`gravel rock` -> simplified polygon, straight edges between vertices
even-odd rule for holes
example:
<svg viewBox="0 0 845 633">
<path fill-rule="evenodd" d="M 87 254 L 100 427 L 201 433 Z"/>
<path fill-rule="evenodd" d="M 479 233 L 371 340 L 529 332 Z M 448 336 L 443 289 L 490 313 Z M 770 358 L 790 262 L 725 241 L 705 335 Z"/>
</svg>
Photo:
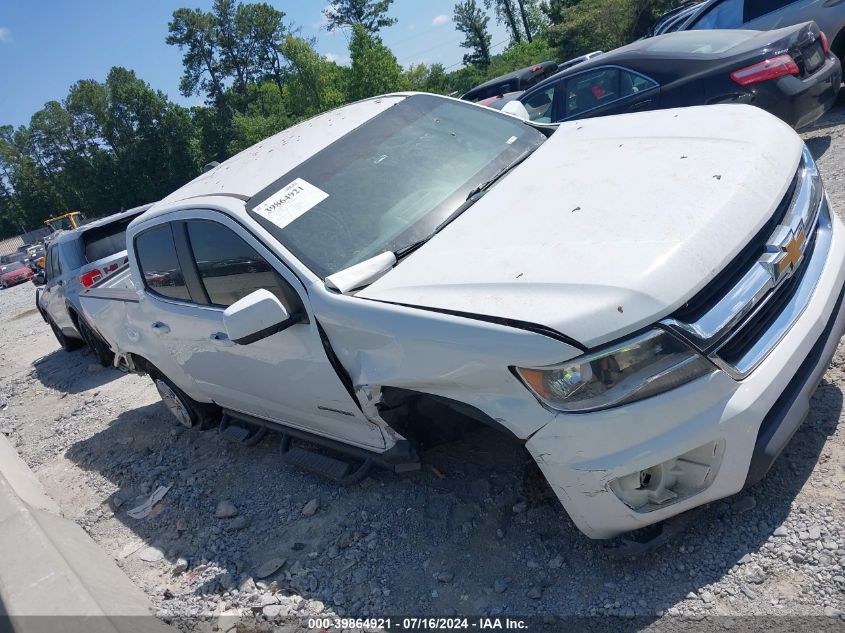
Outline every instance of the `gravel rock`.
<svg viewBox="0 0 845 633">
<path fill-rule="evenodd" d="M 451 583 L 454 578 L 454 572 L 446 570 L 445 571 L 441 571 L 436 574 L 436 581 L 443 583 Z"/>
<path fill-rule="evenodd" d="M 306 517 L 310 517 L 316 514 L 320 506 L 318 498 L 313 498 L 306 503 L 303 507 L 301 511 L 302 516 Z"/>
<path fill-rule="evenodd" d="M 188 568 L 188 561 L 184 558 L 179 558 L 175 564 L 171 572 L 173 576 L 177 576 L 183 574 Z"/>
<path fill-rule="evenodd" d="M 750 495 L 744 495 L 732 504 L 732 508 L 734 512 L 741 513 L 748 512 L 756 507 L 756 500 L 754 496 Z"/>
<path fill-rule="evenodd" d="M 256 568 L 254 574 L 255 577 L 261 579 L 266 578 L 276 573 L 286 562 L 286 558 L 275 557 L 266 561 Z"/>
<path fill-rule="evenodd" d="M 157 562 L 161 560 L 165 556 L 162 550 L 156 547 L 147 547 L 138 552 L 138 558 L 144 561 L 149 562 Z"/>
<path fill-rule="evenodd" d="M 509 587 L 509 583 L 507 579 L 499 577 L 494 580 L 493 588 L 496 593 L 504 593 Z"/>
<path fill-rule="evenodd" d="M 223 500 L 218 503 L 215 510 L 215 517 L 220 518 L 231 518 L 238 515 L 238 510 L 232 502 L 228 500 Z"/>
<path fill-rule="evenodd" d="M 248 518 L 244 515 L 240 515 L 225 524 L 225 528 L 230 531 L 236 531 L 241 530 L 249 526 L 250 523 Z"/>
<path fill-rule="evenodd" d="M 789 533 L 787 528 L 783 526 L 778 526 L 773 532 L 773 536 L 778 537 L 787 537 Z"/>
</svg>

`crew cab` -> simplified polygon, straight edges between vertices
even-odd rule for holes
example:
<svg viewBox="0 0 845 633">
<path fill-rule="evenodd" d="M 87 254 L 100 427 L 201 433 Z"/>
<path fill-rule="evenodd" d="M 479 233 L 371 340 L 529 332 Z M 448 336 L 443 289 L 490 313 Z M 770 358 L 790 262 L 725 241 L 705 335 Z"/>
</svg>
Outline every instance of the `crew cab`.
<svg viewBox="0 0 845 633">
<path fill-rule="evenodd" d="M 81 293 L 82 309 L 123 366 L 150 374 L 177 420 L 187 425 L 235 420 L 283 432 L 283 453 L 302 438 L 396 470 L 414 467 L 426 442 L 474 424 L 491 425 L 526 447 L 576 525 L 591 538 L 607 538 L 655 523 L 739 491 L 762 477 L 798 427 L 844 329 L 845 233 L 826 198 L 813 158 L 793 129 L 759 108 L 731 105 L 649 112 L 541 126 L 474 104 L 435 95 L 399 93 L 357 102 L 291 127 L 237 155 L 152 206 L 127 228 L 128 267 Z"/>
</svg>

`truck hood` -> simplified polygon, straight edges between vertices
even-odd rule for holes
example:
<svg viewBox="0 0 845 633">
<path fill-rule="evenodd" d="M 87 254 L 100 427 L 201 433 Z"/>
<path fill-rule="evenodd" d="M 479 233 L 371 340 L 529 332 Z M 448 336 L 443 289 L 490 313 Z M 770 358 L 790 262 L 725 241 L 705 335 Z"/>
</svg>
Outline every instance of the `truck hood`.
<svg viewBox="0 0 845 633">
<path fill-rule="evenodd" d="M 492 188 L 489 193 L 426 244 L 356 296 L 374 300 L 539 324 L 570 337 L 587 347 L 599 345 L 653 323 L 679 308 L 730 262 L 773 213 L 791 183 L 801 158 L 802 142 L 793 130 L 768 113 L 750 106 L 722 105 L 607 117 L 564 123 L 532 156 Z"/>
</svg>

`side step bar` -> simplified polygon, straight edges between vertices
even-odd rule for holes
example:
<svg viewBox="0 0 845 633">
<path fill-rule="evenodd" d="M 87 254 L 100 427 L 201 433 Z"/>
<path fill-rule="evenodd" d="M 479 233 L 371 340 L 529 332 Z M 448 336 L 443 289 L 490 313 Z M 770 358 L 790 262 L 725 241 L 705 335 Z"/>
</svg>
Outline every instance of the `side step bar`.
<svg viewBox="0 0 845 633">
<path fill-rule="evenodd" d="M 351 485 L 359 482 L 364 479 L 374 465 L 372 459 L 368 458 L 364 460 L 356 467 L 349 461 L 338 459 L 297 446 L 292 446 L 292 439 L 290 435 L 284 433 L 280 448 L 280 454 L 284 462 L 323 477 L 341 485 Z"/>
<path fill-rule="evenodd" d="M 224 411 L 218 429 L 218 433 L 223 437 L 231 442 L 241 444 L 245 446 L 254 446 L 260 442 L 268 433 L 267 427 L 257 425 L 243 421 L 242 424 Z"/>
<path fill-rule="evenodd" d="M 355 483 L 348 478 L 357 477 L 356 481 L 360 481 L 371 467 L 376 466 L 398 473 L 419 470 L 421 467 L 419 458 L 415 450 L 407 440 L 401 440 L 387 451 L 380 453 L 360 448 L 304 431 L 235 411 L 223 409 L 223 419 L 232 418 L 235 425 L 239 421 L 253 427 L 259 427 L 282 434 L 281 454 L 285 462 L 319 474 L 339 483 Z M 296 446 L 292 446 L 291 439 L 296 439 L 316 445 L 344 456 L 346 460 L 334 458 Z M 360 463 L 356 466 L 350 463 L 348 458 Z M 359 473 L 365 465 L 367 470 Z"/>
</svg>

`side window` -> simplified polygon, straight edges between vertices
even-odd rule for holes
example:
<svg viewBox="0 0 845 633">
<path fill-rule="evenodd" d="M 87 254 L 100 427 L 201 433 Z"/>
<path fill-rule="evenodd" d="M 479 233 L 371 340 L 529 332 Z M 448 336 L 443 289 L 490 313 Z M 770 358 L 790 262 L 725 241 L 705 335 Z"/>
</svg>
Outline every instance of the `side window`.
<svg viewBox="0 0 845 633">
<path fill-rule="evenodd" d="M 648 90 L 657 86 L 655 82 L 638 74 L 621 69 L 620 83 L 621 87 L 621 96 L 624 97 L 633 95 Z"/>
<path fill-rule="evenodd" d="M 51 253 L 50 260 L 51 268 L 50 279 L 61 277 L 61 266 L 59 256 L 59 246 L 57 245 L 51 249 Z"/>
<path fill-rule="evenodd" d="M 535 122 L 546 123 L 552 122 L 552 109 L 555 90 L 562 84 L 558 83 L 549 87 L 545 90 L 541 90 L 524 101 L 523 104 L 528 112 L 530 120 Z"/>
<path fill-rule="evenodd" d="M 566 113 L 567 117 L 584 112 L 614 101 L 621 97 L 620 82 L 620 68 L 600 68 L 572 77 L 567 83 Z"/>
<path fill-rule="evenodd" d="M 135 249 L 141 273 L 144 279 L 145 285 L 153 292 L 166 297 L 183 300 L 191 300 L 177 256 L 170 223 L 166 223 L 154 227 L 138 235 L 135 239 Z"/>
<path fill-rule="evenodd" d="M 789 6 L 798 3 L 798 0 L 746 0 L 745 5 L 745 13 L 744 17 L 746 23 L 755 19 Z M 823 6 L 834 6 L 835 2 L 828 2 Z M 810 4 L 805 1 L 804 4 Z"/>
<path fill-rule="evenodd" d="M 275 294 L 291 313 L 300 310 L 300 300 L 295 291 L 284 281 L 261 255 L 230 229 L 216 222 L 200 220 L 186 222 L 189 239 L 200 277 L 212 304 L 226 307 L 259 289 L 265 289 Z"/>
<path fill-rule="evenodd" d="M 45 276 L 47 281 L 53 279 L 53 258 L 54 248 L 48 248 L 45 258 Z"/>
<path fill-rule="evenodd" d="M 708 11 L 695 22 L 691 28 L 696 30 L 705 29 L 734 29 L 742 27 L 744 22 L 745 6 L 746 0 L 725 0 Z"/>
</svg>

